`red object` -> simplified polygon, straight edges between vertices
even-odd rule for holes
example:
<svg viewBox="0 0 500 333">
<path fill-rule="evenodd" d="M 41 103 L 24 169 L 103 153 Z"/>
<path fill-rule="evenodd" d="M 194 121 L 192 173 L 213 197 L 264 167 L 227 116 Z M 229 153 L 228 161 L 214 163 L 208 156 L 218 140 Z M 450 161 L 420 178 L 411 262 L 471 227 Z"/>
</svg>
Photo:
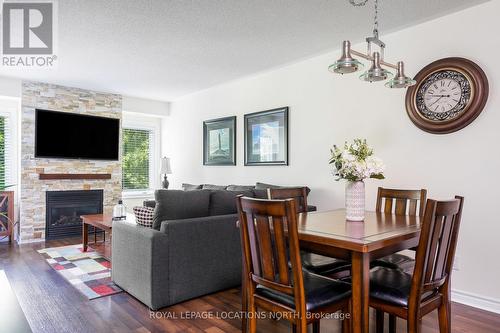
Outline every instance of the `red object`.
<svg viewBox="0 0 500 333">
<path fill-rule="evenodd" d="M 101 285 L 92 287 L 90 288 L 93 290 L 100 295 L 105 295 L 110 294 L 115 292 L 116 291 L 106 285 Z"/>
<path fill-rule="evenodd" d="M 65 268 L 65 267 L 59 264 L 57 264 L 52 267 L 56 270 L 64 270 Z"/>
<path fill-rule="evenodd" d="M 111 263 L 108 261 L 104 261 L 99 263 L 101 264 L 101 265 L 109 269 L 111 268 Z"/>
</svg>

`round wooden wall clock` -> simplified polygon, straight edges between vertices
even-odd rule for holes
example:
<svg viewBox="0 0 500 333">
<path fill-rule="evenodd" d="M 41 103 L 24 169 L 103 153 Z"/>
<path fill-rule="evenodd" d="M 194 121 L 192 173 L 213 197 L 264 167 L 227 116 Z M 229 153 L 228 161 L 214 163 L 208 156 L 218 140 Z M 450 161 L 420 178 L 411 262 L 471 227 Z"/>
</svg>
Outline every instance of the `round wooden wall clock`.
<svg viewBox="0 0 500 333">
<path fill-rule="evenodd" d="M 471 123 L 482 111 L 487 101 L 489 90 L 487 77 L 481 68 L 473 62 L 464 58 L 452 57 L 435 61 L 423 68 L 415 77 L 417 84 L 407 89 L 406 98 L 406 107 L 409 117 L 416 126 L 425 131 L 437 134 L 443 134 L 458 131 Z"/>
</svg>

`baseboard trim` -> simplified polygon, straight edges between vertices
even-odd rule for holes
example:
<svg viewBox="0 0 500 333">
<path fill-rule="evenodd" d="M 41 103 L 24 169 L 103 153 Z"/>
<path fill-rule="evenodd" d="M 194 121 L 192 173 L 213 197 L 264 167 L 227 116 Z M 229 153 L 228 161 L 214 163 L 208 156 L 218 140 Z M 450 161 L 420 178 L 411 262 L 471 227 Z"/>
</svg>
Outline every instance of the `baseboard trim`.
<svg viewBox="0 0 500 333">
<path fill-rule="evenodd" d="M 498 299 L 483 296 L 476 294 L 458 290 L 452 290 L 451 295 L 452 301 L 473 307 L 492 312 L 500 314 L 500 300 Z"/>
<path fill-rule="evenodd" d="M 26 240 L 18 239 L 17 242 L 19 244 L 23 244 L 36 243 L 43 242 L 46 240 L 45 239 L 40 239 L 42 238 L 38 239 L 30 239 Z"/>
</svg>

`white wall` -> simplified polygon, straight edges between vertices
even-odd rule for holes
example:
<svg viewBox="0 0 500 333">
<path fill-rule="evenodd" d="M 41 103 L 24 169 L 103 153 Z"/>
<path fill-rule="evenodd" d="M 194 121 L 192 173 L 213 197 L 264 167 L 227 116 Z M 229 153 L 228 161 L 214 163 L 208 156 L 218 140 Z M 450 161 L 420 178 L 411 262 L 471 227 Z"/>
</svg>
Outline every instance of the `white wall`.
<svg viewBox="0 0 500 333">
<path fill-rule="evenodd" d="M 124 111 L 134 113 L 142 114 L 159 117 L 165 117 L 169 115 L 169 102 L 159 101 L 140 98 L 128 96 L 122 96 L 122 106 Z"/>
<path fill-rule="evenodd" d="M 0 76 L 0 96 L 11 97 L 20 98 L 21 96 L 21 81 L 20 79 L 8 77 Z"/>
<path fill-rule="evenodd" d="M 458 249 L 460 270 L 454 272 L 453 287 L 461 301 L 500 311 L 500 265 L 496 255 L 500 226 L 498 216 L 500 155 L 497 147 L 500 140 L 500 102 L 497 83 L 500 79 L 500 39 L 494 36 L 500 29 L 497 15 L 500 11 L 500 2 L 494 1 L 382 37 L 388 45 L 386 55 L 389 60 L 404 60 L 409 74 L 413 75 L 430 62 L 447 56 L 462 56 L 477 62 L 488 75 L 490 86 L 490 97 L 485 109 L 475 122 L 459 132 L 447 135 L 434 135 L 423 132 L 414 126 L 407 116 L 404 102 L 405 90 L 391 90 L 378 83 L 368 84 L 357 79 L 358 74 L 340 76 L 329 73 L 326 68 L 338 58 L 339 52 L 334 52 L 253 77 L 233 82 L 181 98 L 171 104 L 171 116 L 165 123 L 164 150 L 172 159 L 173 174 L 171 178 L 173 187 L 179 187 L 181 182 L 227 184 L 252 184 L 259 181 L 281 184 L 307 184 L 313 189 L 309 201 L 323 210 L 344 206 L 344 184 L 335 182 L 331 176 L 328 161 L 330 147 L 356 137 L 366 138 L 387 165 L 386 181 L 367 181 L 367 208 L 374 208 L 377 186 L 405 188 L 428 188 L 430 198 L 450 198 L 457 194 L 465 196 L 465 207 Z M 243 167 L 243 114 L 282 106 L 290 106 L 290 166 L 256 167 Z M 237 166 L 221 167 L 202 166 L 202 120 L 237 115 Z M 364 45 L 355 45 L 356 49 L 364 50 Z M 342 41 L 332 41 L 334 47 Z"/>
</svg>

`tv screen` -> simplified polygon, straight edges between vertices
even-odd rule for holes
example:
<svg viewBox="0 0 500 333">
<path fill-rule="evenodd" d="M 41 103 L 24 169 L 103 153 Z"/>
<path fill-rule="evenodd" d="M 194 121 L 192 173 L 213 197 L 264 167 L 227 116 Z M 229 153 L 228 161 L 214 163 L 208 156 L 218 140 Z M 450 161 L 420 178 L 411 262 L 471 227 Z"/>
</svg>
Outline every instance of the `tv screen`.
<svg viewBox="0 0 500 333">
<path fill-rule="evenodd" d="M 40 158 L 57 158 L 80 159 L 103 160 L 119 160 L 119 139 L 120 123 L 119 119 L 76 114 L 75 113 L 51 111 L 47 110 L 36 109 L 35 120 L 35 157 Z"/>
</svg>

